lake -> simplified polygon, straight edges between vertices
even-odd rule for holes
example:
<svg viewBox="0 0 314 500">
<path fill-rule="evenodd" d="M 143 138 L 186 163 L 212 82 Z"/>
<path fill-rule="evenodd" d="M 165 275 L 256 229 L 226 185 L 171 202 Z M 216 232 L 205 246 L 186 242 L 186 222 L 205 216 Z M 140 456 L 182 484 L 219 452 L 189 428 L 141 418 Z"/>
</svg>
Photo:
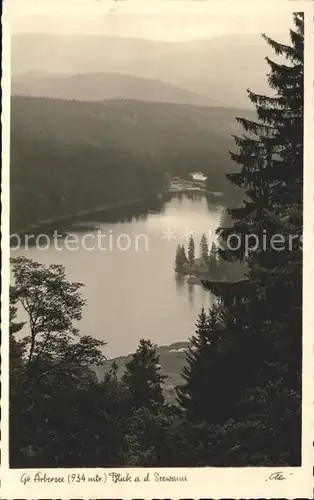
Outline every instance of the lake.
<svg viewBox="0 0 314 500">
<path fill-rule="evenodd" d="M 209 308 L 213 298 L 201 285 L 188 283 L 187 278 L 178 276 L 174 271 L 174 261 L 177 244 L 184 244 L 187 251 L 189 231 L 193 233 L 196 247 L 196 257 L 199 253 L 199 244 L 202 232 L 208 236 L 210 245 L 224 208 L 216 203 L 211 203 L 201 194 L 179 194 L 136 203 L 126 207 L 96 212 L 58 223 L 39 231 L 47 235 L 38 237 L 39 247 L 31 246 L 11 251 L 11 256 L 24 255 L 44 264 L 61 264 L 65 266 L 68 280 L 81 282 L 85 285 L 82 292 L 87 301 L 79 327 L 82 333 L 91 335 L 107 342 L 104 352 L 108 358 L 125 355 L 135 350 L 141 338 L 150 339 L 159 345 L 168 345 L 174 342 L 187 340 L 194 330 L 194 325 L 201 307 Z M 63 235 L 55 239 L 56 245 L 52 236 L 53 230 Z"/>
</svg>

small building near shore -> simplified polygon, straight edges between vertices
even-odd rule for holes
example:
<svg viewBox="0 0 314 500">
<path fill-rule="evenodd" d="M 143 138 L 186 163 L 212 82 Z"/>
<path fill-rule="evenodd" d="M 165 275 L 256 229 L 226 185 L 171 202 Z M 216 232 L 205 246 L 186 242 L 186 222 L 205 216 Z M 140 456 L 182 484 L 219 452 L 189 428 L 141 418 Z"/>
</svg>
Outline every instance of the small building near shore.
<svg viewBox="0 0 314 500">
<path fill-rule="evenodd" d="M 207 177 L 201 172 L 194 172 L 190 174 L 193 180 L 196 181 L 201 182 L 205 182 L 207 179 Z"/>
</svg>

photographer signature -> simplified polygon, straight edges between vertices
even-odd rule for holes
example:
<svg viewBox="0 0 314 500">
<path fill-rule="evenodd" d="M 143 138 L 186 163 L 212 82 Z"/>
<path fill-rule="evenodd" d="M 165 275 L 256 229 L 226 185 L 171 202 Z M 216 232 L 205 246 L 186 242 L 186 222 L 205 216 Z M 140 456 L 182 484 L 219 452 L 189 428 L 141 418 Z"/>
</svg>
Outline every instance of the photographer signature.
<svg viewBox="0 0 314 500">
<path fill-rule="evenodd" d="M 271 474 L 266 480 L 266 481 L 271 480 L 286 480 L 287 478 L 285 474 L 281 471 L 279 471 Z M 292 475 L 292 473 L 287 474 L 290 475 Z"/>
</svg>

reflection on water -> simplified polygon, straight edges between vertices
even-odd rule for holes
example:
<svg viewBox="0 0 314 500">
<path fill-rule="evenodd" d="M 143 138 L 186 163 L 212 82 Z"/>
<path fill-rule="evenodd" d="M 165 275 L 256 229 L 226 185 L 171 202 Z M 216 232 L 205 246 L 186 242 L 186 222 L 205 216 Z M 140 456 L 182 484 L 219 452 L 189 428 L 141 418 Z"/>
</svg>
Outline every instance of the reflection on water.
<svg viewBox="0 0 314 500">
<path fill-rule="evenodd" d="M 127 207 L 98 211 L 42 228 L 38 231 L 47 234 L 56 230 L 64 235 L 70 233 L 75 235 L 80 243 L 88 233 L 94 233 L 98 230 L 105 234 L 112 234 L 112 238 L 118 238 L 122 233 L 133 241 L 135 235 L 143 235 L 147 238 L 148 248 L 141 245 L 137 249 L 132 246 L 126 251 L 120 251 L 116 246 L 103 250 L 98 248 L 88 251 L 80 246 L 77 251 L 68 251 L 63 244 L 60 236 L 60 250 L 52 244 L 44 251 L 29 245 L 28 250 L 22 248 L 11 252 L 12 256 L 24 255 L 46 265 L 53 264 L 64 264 L 68 280 L 84 283 L 83 294 L 87 302 L 79 327 L 82 333 L 92 335 L 107 342 L 105 354 L 109 358 L 129 353 L 135 350 L 141 338 L 150 339 L 160 345 L 168 345 L 174 342 L 187 340 L 194 331 L 195 321 L 202 306 L 208 308 L 212 301 L 210 294 L 200 285 L 187 282 L 187 277 L 176 274 L 173 269 L 176 249 L 178 244 L 188 245 L 185 236 L 187 229 L 192 230 L 197 252 L 202 233 L 216 230 L 223 208 L 218 205 L 209 205 L 205 197 L 198 194 L 184 195 L 180 193 L 133 204 Z M 171 230 L 174 236 L 169 239 L 164 239 L 165 231 Z"/>
<path fill-rule="evenodd" d="M 194 305 L 194 287 L 197 285 L 189 283 L 187 283 L 188 289 L 188 300 L 191 307 L 195 306 Z"/>
<path fill-rule="evenodd" d="M 186 278 L 185 276 L 178 273 L 174 273 L 176 285 L 177 291 L 179 294 L 181 290 L 184 294 L 185 292 Z"/>
<path fill-rule="evenodd" d="M 180 274 L 178 273 L 174 273 L 177 293 L 182 296 L 187 296 L 189 306 L 193 308 L 194 306 L 194 299 L 195 295 L 197 296 L 199 291 L 198 288 L 202 289 L 202 286 L 193 282 L 189 280 L 189 276 Z M 206 295 L 202 297 L 206 299 Z"/>
</svg>

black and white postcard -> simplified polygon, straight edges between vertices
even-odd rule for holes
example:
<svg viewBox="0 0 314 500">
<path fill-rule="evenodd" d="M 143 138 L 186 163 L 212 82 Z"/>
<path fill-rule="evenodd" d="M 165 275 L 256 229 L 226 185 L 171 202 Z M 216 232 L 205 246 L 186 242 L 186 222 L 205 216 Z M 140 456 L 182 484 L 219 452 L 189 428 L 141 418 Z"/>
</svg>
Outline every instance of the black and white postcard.
<svg viewBox="0 0 314 500">
<path fill-rule="evenodd" d="M 313 184 L 313 2 L 304 0 L 250 2 L 173 0 L 148 1 L 126 0 L 5 0 L 3 17 L 2 206 L 2 315 L 1 497 L 6 499 L 219 498 L 311 498 L 313 491 Z"/>
</svg>

